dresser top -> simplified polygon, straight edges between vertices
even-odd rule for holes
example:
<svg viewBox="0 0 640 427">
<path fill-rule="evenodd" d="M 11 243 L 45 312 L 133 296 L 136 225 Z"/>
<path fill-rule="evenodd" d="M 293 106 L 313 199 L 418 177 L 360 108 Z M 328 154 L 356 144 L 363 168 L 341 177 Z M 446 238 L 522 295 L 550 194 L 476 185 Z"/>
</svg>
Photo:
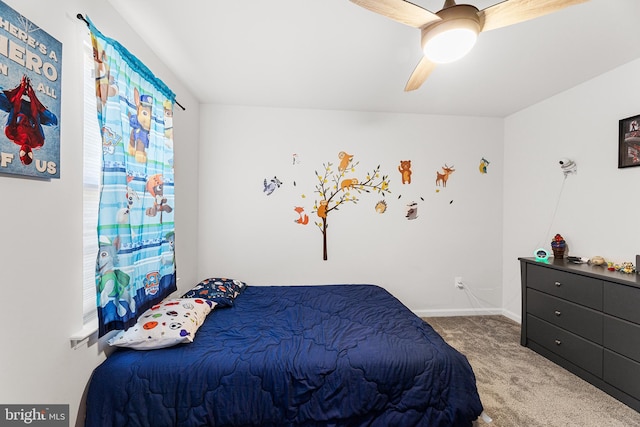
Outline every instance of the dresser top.
<svg viewBox="0 0 640 427">
<path fill-rule="evenodd" d="M 590 277 L 640 288 L 640 275 L 636 273 L 628 274 L 616 271 L 609 271 L 605 265 L 596 266 L 587 263 L 579 264 L 572 263 L 565 259 L 556 259 L 552 257 L 545 261 L 539 261 L 532 257 L 520 257 L 519 260 L 524 263 L 539 265 L 557 270 L 580 274 Z"/>
</svg>

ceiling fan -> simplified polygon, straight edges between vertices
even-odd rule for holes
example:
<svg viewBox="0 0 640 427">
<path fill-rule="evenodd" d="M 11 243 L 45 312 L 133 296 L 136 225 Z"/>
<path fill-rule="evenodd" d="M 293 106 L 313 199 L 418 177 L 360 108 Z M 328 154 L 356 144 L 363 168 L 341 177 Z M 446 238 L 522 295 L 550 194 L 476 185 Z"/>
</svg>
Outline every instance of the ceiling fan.
<svg viewBox="0 0 640 427">
<path fill-rule="evenodd" d="M 443 8 L 439 11 L 434 13 L 415 4 L 402 0 L 350 0 L 357 5 L 401 23 L 421 30 L 421 41 L 424 55 L 414 70 L 405 87 L 405 91 L 411 91 L 419 88 L 438 64 L 455 61 L 468 53 L 473 47 L 479 33 L 508 26 L 555 12 L 566 7 L 586 2 L 587 0 L 507 0 L 481 10 L 469 4 L 456 4 L 454 0 L 445 0 Z"/>
</svg>

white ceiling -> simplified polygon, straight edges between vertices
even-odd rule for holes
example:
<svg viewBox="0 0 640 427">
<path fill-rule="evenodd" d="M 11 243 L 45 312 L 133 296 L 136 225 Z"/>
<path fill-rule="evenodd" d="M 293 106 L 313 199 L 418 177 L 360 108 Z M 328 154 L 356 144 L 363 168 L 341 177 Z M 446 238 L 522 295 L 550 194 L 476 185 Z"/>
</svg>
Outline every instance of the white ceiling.
<svg viewBox="0 0 640 427">
<path fill-rule="evenodd" d="M 347 0 L 108 0 L 111 4 L 202 103 L 323 109 L 504 117 L 628 62 L 640 57 L 640 0 L 592 0 L 531 21 L 481 34 L 473 52 L 456 63 L 439 66 L 419 90 L 407 93 L 402 89 L 421 56 L 419 30 L 403 25 L 359 7 Z M 442 7 L 443 0 L 412 0 L 417 4 L 435 12 Z M 495 0 L 469 0 L 481 10 L 500 1 Z M 100 29 L 100 20 L 97 16 L 93 21 Z"/>
</svg>

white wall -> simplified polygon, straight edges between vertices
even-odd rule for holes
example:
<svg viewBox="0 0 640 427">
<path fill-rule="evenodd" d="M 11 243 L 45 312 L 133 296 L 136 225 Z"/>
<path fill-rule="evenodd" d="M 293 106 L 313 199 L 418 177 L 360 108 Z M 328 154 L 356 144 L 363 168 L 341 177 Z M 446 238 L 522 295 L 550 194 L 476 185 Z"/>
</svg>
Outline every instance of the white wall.
<svg viewBox="0 0 640 427">
<path fill-rule="evenodd" d="M 197 203 L 197 175 L 199 106 L 194 98 L 167 70 L 105 1 L 61 0 L 53 3 L 47 0 L 5 0 L 5 2 L 63 43 L 60 180 L 44 181 L 0 175 L 0 193 L 2 197 L 0 245 L 0 323 L 5 325 L 0 333 L 0 404 L 70 404 L 71 424 L 74 424 L 83 392 L 93 368 L 105 358 L 100 344 L 71 350 L 69 338 L 82 324 L 82 64 L 82 49 L 76 27 L 83 24 L 75 18 L 77 13 L 88 14 L 102 32 L 119 40 L 141 59 L 177 93 L 178 100 L 187 108 L 186 113 L 176 107 L 175 116 L 176 218 L 178 275 L 183 283 L 193 283 L 196 277 Z"/>
<path fill-rule="evenodd" d="M 505 119 L 504 241 L 503 264 L 504 309 L 520 317 L 520 278 L 518 257 L 533 256 L 533 251 L 540 246 L 550 249 L 551 238 L 557 233 L 561 233 L 569 246 L 569 255 L 587 257 L 598 255 L 615 262 L 631 261 L 635 263 L 635 255 L 640 253 L 640 230 L 637 226 L 638 211 L 640 207 L 637 184 L 640 178 L 640 168 L 618 169 L 618 120 L 640 114 L 640 101 L 634 89 L 640 72 L 640 59 L 628 64 L 520 112 Z M 578 173 L 567 177 L 566 182 L 557 162 L 563 157 L 573 158 L 578 164 Z"/>
<path fill-rule="evenodd" d="M 201 107 L 200 190 L 200 231 L 198 269 L 199 277 L 224 276 L 242 279 L 253 285 L 278 284 L 373 283 L 384 286 L 410 308 L 423 314 L 446 314 L 480 312 L 501 307 L 503 124 L 501 119 L 353 112 L 259 108 L 205 105 Z M 312 212 L 317 171 L 323 174 L 323 163 L 333 162 L 336 169 L 340 150 L 352 154 L 360 163 L 354 176 L 361 178 L 380 163 L 382 173 L 390 176 L 392 193 L 386 197 L 389 209 L 382 216 L 374 211 L 374 204 L 382 198 L 376 194 L 362 195 L 358 204 L 349 204 L 329 215 L 328 261 L 322 261 L 322 232 L 312 223 L 319 218 Z M 435 184 L 436 172 L 446 163 L 455 167 L 446 188 L 437 193 Z M 412 183 L 403 185 L 398 168 L 399 160 L 412 160 Z M 263 191 L 263 179 L 275 176 L 285 183 L 269 197 Z M 301 204 L 310 217 L 310 225 L 303 226 L 293 222 L 298 216 L 292 208 Z M 405 219 L 406 203 L 419 202 L 419 218 L 412 221 Z M 462 276 L 470 293 L 454 289 L 454 276 Z M 489 173 L 482 175 L 478 168 L 482 156 L 490 161 Z M 301 163 L 293 166 L 292 153 L 301 155 Z"/>
</svg>

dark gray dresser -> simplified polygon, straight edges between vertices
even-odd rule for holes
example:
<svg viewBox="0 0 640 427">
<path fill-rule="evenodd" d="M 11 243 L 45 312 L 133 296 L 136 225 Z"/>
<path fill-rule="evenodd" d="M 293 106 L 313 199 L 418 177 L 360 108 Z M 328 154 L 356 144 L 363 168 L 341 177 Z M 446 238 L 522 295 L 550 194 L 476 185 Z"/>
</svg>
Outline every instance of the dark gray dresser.
<svg viewBox="0 0 640 427">
<path fill-rule="evenodd" d="M 549 259 L 548 263 L 537 261 L 533 258 L 519 258 L 521 269 L 522 291 L 522 315 L 521 344 L 528 347 L 557 364 L 572 372 L 636 410 L 640 412 L 640 279 L 638 275 L 607 271 L 606 267 L 583 264 L 572 264 L 565 260 Z"/>
</svg>

